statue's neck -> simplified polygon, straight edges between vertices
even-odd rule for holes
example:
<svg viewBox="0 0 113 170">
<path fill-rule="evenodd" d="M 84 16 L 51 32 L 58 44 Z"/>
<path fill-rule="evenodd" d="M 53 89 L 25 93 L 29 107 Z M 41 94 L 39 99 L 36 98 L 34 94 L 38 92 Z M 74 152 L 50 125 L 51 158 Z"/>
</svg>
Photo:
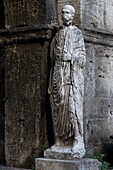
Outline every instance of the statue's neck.
<svg viewBox="0 0 113 170">
<path fill-rule="evenodd" d="M 73 25 L 72 24 L 72 22 L 70 21 L 62 24 L 66 27 Z"/>
</svg>

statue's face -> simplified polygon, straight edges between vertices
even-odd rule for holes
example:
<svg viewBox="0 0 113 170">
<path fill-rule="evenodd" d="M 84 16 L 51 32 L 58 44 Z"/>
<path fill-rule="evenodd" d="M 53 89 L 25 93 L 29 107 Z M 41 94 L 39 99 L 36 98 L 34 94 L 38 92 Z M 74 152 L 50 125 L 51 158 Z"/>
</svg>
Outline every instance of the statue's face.
<svg viewBox="0 0 113 170">
<path fill-rule="evenodd" d="M 71 23 L 73 18 L 73 16 L 71 12 L 68 8 L 64 8 L 63 10 L 62 8 L 62 20 L 64 24 Z"/>
</svg>

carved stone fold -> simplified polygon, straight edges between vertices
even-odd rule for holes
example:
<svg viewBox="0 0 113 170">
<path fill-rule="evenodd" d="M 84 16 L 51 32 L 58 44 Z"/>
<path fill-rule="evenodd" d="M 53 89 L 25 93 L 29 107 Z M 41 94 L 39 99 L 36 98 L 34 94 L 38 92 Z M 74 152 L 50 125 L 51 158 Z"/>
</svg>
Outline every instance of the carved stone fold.
<svg viewBox="0 0 113 170">
<path fill-rule="evenodd" d="M 50 151 L 54 152 L 59 155 L 61 155 L 60 153 L 68 154 L 70 158 L 80 158 L 84 156 L 85 152 L 83 137 L 83 105 L 84 89 L 84 85 L 83 68 L 86 60 L 84 43 L 83 36 L 81 30 L 76 27 L 72 25 L 72 20 L 74 16 L 75 10 L 71 5 L 65 5 L 62 10 L 62 15 L 63 27 L 60 29 L 58 31 L 53 39 L 51 46 L 51 65 L 50 82 L 48 91 L 50 95 L 51 106 L 54 125 L 56 142 L 49 150 L 45 151 L 45 157 L 51 156 Z"/>
</svg>

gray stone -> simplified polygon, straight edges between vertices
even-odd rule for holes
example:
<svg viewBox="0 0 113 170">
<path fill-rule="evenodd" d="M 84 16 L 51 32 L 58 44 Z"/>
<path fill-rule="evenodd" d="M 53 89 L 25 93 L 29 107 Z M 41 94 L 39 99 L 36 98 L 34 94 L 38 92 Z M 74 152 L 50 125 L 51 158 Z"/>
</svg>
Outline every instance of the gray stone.
<svg viewBox="0 0 113 170">
<path fill-rule="evenodd" d="M 107 34 L 105 32 L 105 39 L 110 40 L 109 42 L 103 40 L 104 36 L 98 32 L 98 40 L 96 39 L 97 35 L 93 36 L 95 34 L 90 34 L 90 38 L 87 36 L 85 36 L 86 40 L 86 54 L 87 58 L 85 70 L 85 87 L 84 108 L 84 112 L 85 138 L 85 143 L 88 148 L 90 147 L 90 152 L 92 152 L 96 154 L 102 153 L 103 152 L 102 145 L 106 142 L 110 141 L 109 135 L 112 134 L 113 120 L 113 106 L 112 102 L 113 92 L 113 66 L 112 68 L 113 62 L 112 58 L 113 54 L 112 47 L 113 45 L 109 43 L 111 42 L 110 38 L 113 36 L 109 36 L 109 38 L 107 38 Z M 103 43 L 106 42 L 106 47 Z M 92 42 L 91 40 L 90 42 L 91 38 L 92 36 Z M 87 42 L 88 38 L 90 40 Z"/>
<path fill-rule="evenodd" d="M 84 146 L 83 133 L 83 108 L 84 86 L 84 82 L 83 69 L 86 61 L 85 48 L 83 36 L 81 30 L 72 24 L 73 19 L 75 12 L 74 6 L 68 5 L 64 5 L 61 14 L 63 23 L 63 27 L 57 32 L 51 44 L 50 54 L 51 60 L 51 65 L 50 78 L 48 92 L 50 95 L 50 99 L 53 121 L 54 125 L 55 137 L 55 144 L 51 147 L 50 151 L 54 151 L 53 156 L 59 152 L 67 154 L 70 153 L 69 157 L 76 158 L 82 158 L 85 154 L 86 151 Z M 46 156 L 47 154 L 49 152 L 46 152 Z M 59 153 L 59 158 L 61 158 Z"/>
<path fill-rule="evenodd" d="M 41 158 L 37 158 L 35 162 L 36 168 L 36 170 L 70 170 L 68 169 L 73 170 L 100 170 L 101 168 L 101 164 L 98 160 L 94 159 L 82 159 L 66 160 L 50 159 Z"/>
<path fill-rule="evenodd" d="M 31 170 L 29 169 L 17 168 L 12 167 L 0 166 L 0 170 Z"/>
<path fill-rule="evenodd" d="M 71 160 L 77 157 L 79 153 L 79 149 L 78 152 L 75 153 L 71 151 L 71 147 L 69 147 L 65 146 L 64 148 L 62 147 L 58 148 L 60 147 L 57 147 L 56 150 L 54 150 L 50 148 L 51 149 L 46 149 L 44 152 L 44 156 L 45 158 L 56 159 L 60 159 Z M 85 150 L 81 151 L 82 152 Z"/>
<path fill-rule="evenodd" d="M 105 0 L 94 0 L 96 1 L 90 0 L 81 0 L 82 4 L 81 9 L 82 7 L 82 24 L 83 26 L 93 28 L 91 29 L 98 28 L 104 28 L 104 14 L 103 16 L 104 9 L 104 5 L 105 1 L 104 3 Z"/>
</svg>

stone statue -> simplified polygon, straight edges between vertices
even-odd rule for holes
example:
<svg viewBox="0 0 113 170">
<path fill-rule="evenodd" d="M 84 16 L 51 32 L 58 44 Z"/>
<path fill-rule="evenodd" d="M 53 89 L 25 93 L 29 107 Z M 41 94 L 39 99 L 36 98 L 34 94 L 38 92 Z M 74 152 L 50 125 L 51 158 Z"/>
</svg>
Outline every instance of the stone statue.
<svg viewBox="0 0 113 170">
<path fill-rule="evenodd" d="M 51 64 L 52 66 L 50 76 L 50 82 L 48 91 L 50 95 L 51 106 L 54 126 L 56 142 L 50 149 L 53 152 L 58 154 L 59 152 L 61 157 L 61 153 L 67 155 L 67 159 L 74 158 L 81 158 L 84 156 L 85 152 L 83 137 L 83 103 L 84 89 L 84 85 L 83 68 L 86 60 L 84 43 L 83 36 L 81 30 L 71 24 L 75 13 L 74 7 L 70 5 L 65 5 L 62 9 L 62 16 L 63 26 L 56 34 L 52 42 L 51 49 Z M 46 151 L 45 153 L 46 157 L 49 157 Z"/>
</svg>

